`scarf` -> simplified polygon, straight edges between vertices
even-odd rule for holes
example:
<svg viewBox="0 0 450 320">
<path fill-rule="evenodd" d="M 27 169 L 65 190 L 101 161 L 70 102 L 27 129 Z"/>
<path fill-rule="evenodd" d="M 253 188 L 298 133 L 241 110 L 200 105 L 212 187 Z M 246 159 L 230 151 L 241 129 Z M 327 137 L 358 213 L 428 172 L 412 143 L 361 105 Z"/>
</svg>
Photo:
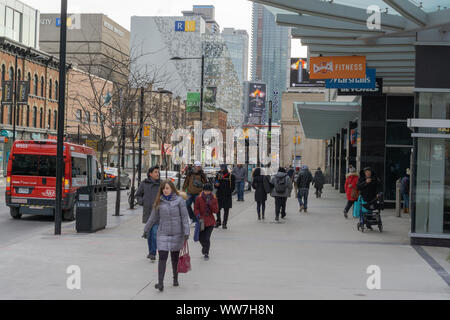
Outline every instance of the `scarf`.
<svg viewBox="0 0 450 320">
<path fill-rule="evenodd" d="M 206 195 L 205 193 L 202 193 L 202 198 L 205 200 L 206 204 L 206 216 L 210 216 L 212 213 L 211 206 L 211 202 L 213 198 L 213 194 Z"/>
<path fill-rule="evenodd" d="M 162 195 L 162 198 L 167 201 L 170 201 L 172 198 L 173 193 L 168 196 Z"/>
</svg>

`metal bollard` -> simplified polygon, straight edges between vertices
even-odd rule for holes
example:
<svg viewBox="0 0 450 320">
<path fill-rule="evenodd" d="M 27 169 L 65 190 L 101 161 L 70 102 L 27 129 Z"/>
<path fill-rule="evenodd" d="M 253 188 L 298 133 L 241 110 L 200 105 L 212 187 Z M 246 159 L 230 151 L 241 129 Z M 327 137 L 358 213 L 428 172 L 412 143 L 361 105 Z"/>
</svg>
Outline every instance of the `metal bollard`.
<svg viewBox="0 0 450 320">
<path fill-rule="evenodd" d="M 401 185 L 401 181 L 400 179 L 396 181 L 396 215 L 397 217 L 401 217 L 401 198 L 400 191 Z"/>
</svg>

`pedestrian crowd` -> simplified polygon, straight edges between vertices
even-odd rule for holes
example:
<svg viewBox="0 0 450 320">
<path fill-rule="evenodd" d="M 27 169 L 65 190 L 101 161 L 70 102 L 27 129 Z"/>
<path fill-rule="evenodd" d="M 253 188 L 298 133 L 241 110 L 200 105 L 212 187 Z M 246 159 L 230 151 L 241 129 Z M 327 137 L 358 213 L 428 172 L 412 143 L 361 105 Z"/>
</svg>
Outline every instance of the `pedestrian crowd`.
<svg viewBox="0 0 450 320">
<path fill-rule="evenodd" d="M 143 206 L 143 223 L 145 224 L 143 237 L 147 239 L 149 253 L 147 258 L 154 262 L 158 253 L 158 282 L 154 287 L 163 292 L 167 260 L 170 254 L 172 265 L 174 286 L 179 286 L 178 274 L 189 269 L 189 257 L 185 259 L 188 254 L 188 240 L 191 235 L 191 227 L 194 227 L 193 240 L 200 243 L 202 255 L 205 261 L 210 260 L 211 238 L 214 229 L 221 228 L 227 231 L 230 212 L 233 206 L 233 195 L 237 193 L 237 201 L 244 201 L 244 192 L 248 177 L 248 171 L 240 164 L 230 171 L 227 165 L 222 165 L 214 178 L 207 179 L 200 162 L 195 162 L 193 166 L 186 167 L 183 171 L 186 176 L 181 190 L 177 190 L 172 181 L 160 181 L 160 171 L 158 167 L 150 168 L 146 179 L 140 184 L 136 195 L 139 205 Z M 288 198 L 292 197 L 292 190 L 299 203 L 299 211 L 308 214 L 308 201 L 311 186 L 315 188 L 315 196 L 321 199 L 326 181 L 324 173 L 319 167 L 313 176 L 308 166 L 280 168 L 274 176 L 265 175 L 262 167 L 253 170 L 249 187 L 253 189 L 256 206 L 257 220 L 262 221 L 267 219 L 266 205 L 269 195 L 275 200 L 275 224 L 287 219 L 286 205 Z M 371 168 L 366 168 L 358 175 L 355 168 L 351 166 L 345 182 L 347 201 L 344 211 L 345 219 L 353 206 L 353 217 L 360 218 L 360 203 L 368 203 L 375 199 L 381 187 L 380 180 Z M 401 181 L 402 185 L 401 192 L 407 208 L 409 189 L 409 169 L 407 174 Z"/>
</svg>

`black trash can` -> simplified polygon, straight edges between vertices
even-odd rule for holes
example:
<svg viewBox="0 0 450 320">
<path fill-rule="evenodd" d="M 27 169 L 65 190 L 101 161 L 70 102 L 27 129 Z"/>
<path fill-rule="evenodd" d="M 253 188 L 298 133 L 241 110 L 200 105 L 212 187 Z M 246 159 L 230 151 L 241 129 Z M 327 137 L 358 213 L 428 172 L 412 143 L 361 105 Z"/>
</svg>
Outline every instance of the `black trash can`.
<svg viewBox="0 0 450 320">
<path fill-rule="evenodd" d="M 107 222 L 107 185 L 97 185 L 95 186 L 90 186 L 79 188 L 77 192 L 76 215 L 76 229 L 78 233 L 92 233 L 106 228 Z"/>
</svg>

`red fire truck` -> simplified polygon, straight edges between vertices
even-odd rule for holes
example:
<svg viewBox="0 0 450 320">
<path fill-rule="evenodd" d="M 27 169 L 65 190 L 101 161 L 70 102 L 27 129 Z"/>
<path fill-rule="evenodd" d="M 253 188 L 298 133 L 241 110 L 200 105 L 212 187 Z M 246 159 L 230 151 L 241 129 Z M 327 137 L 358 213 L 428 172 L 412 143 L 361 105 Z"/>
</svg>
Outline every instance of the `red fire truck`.
<svg viewBox="0 0 450 320">
<path fill-rule="evenodd" d="M 13 145 L 8 163 L 7 172 L 6 203 L 10 208 L 11 216 L 15 219 L 20 219 L 23 215 L 32 214 L 39 215 L 54 216 L 56 196 L 56 168 L 57 142 L 52 140 L 44 141 L 16 141 Z M 81 187 L 96 184 L 98 180 L 98 165 L 94 149 L 87 147 L 64 142 L 64 160 L 63 197 L 62 206 L 64 219 L 70 221 L 75 219 L 74 211 L 77 189 Z"/>
</svg>

